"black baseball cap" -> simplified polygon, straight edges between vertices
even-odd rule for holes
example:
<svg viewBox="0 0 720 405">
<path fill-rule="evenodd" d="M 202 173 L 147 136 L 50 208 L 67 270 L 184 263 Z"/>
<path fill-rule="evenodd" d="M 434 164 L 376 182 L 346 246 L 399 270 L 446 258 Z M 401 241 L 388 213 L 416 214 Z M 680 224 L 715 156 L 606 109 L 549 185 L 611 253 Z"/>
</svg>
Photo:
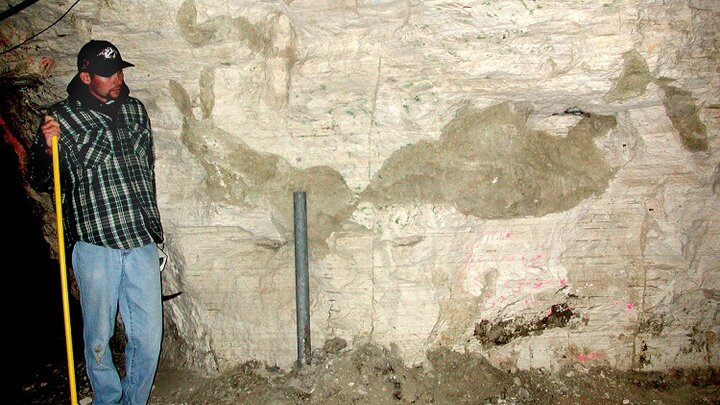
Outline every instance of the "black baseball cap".
<svg viewBox="0 0 720 405">
<path fill-rule="evenodd" d="M 124 68 L 135 66 L 123 60 L 119 51 L 112 43 L 102 40 L 91 40 L 82 47 L 78 54 L 77 63 L 78 71 L 91 73 L 106 77 L 112 76 L 116 72 Z"/>
</svg>

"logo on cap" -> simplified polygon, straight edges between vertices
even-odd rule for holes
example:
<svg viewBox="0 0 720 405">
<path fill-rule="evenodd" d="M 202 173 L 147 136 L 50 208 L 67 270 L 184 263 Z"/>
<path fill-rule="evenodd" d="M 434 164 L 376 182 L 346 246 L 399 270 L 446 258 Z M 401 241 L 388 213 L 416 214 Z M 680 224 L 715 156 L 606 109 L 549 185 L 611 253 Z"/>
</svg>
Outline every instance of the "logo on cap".
<svg viewBox="0 0 720 405">
<path fill-rule="evenodd" d="M 111 47 L 108 47 L 104 49 L 97 55 L 103 57 L 106 59 L 116 59 L 117 55 L 117 51 Z"/>
</svg>

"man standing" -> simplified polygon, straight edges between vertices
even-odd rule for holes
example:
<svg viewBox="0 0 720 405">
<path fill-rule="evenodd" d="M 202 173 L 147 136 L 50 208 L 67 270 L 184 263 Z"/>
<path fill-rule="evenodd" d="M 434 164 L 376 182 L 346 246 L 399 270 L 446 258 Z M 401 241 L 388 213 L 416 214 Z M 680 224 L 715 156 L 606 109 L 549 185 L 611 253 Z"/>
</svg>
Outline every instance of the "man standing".
<svg viewBox="0 0 720 405">
<path fill-rule="evenodd" d="M 58 137 L 66 244 L 72 251 L 72 266 L 79 289 L 83 320 L 85 358 L 88 376 L 93 390 L 93 405 L 116 404 L 135 405 L 147 403 L 157 368 L 162 336 L 162 310 L 159 259 L 156 245 L 164 239 L 157 205 L 154 172 L 154 150 L 150 120 L 142 102 L 129 96 L 129 90 L 124 81 L 123 69 L 134 65 L 123 60 L 117 48 L 109 42 L 93 40 L 82 46 L 77 58 L 78 72 L 67 87 L 68 97 L 50 108 L 28 153 L 29 184 L 38 191 L 49 191 L 52 187 L 52 137 Z M 122 380 L 113 362 L 109 342 L 113 334 L 118 307 L 125 327 L 127 342 L 125 353 L 125 375 Z"/>
</svg>

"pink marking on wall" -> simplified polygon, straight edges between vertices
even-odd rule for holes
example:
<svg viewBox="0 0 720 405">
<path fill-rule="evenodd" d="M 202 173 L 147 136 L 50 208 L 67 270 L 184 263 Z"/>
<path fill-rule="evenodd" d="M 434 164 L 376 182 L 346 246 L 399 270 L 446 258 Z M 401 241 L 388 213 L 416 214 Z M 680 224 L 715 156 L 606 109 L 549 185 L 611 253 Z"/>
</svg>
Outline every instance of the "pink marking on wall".
<svg viewBox="0 0 720 405">
<path fill-rule="evenodd" d="M 627 310 L 631 310 L 635 308 L 635 304 L 631 302 L 629 302 L 625 304 L 625 306 Z"/>
<path fill-rule="evenodd" d="M 521 300 L 526 306 L 535 302 L 534 292 L 548 287 L 558 282 L 561 287 L 567 285 L 568 281 L 564 278 L 560 279 L 548 266 L 549 255 L 543 252 L 531 251 L 520 252 L 514 249 L 510 240 L 514 236 L 512 231 L 506 229 L 488 231 L 483 233 L 477 241 L 469 241 L 464 267 L 453 274 L 455 286 L 470 291 L 478 292 L 480 288 L 484 288 L 485 281 L 484 276 L 487 271 L 502 267 L 503 271 L 500 279 L 495 282 L 500 294 L 491 297 L 487 296 L 485 305 L 491 305 L 500 304 L 509 300 Z"/>
<path fill-rule="evenodd" d="M 604 354 L 603 352 L 595 351 L 596 352 L 591 352 L 587 354 L 580 354 L 576 357 L 578 361 L 585 363 L 583 362 L 585 362 L 604 358 Z"/>
<path fill-rule="evenodd" d="M 40 62 L 40 66 L 44 68 L 47 68 L 53 65 L 54 63 L 54 59 L 50 57 L 43 57 L 41 61 Z"/>
<path fill-rule="evenodd" d="M 454 277 L 456 286 L 457 285 L 459 284 L 463 281 L 464 277 L 464 272 L 461 270 L 459 270 L 455 272 L 455 277 Z"/>
</svg>

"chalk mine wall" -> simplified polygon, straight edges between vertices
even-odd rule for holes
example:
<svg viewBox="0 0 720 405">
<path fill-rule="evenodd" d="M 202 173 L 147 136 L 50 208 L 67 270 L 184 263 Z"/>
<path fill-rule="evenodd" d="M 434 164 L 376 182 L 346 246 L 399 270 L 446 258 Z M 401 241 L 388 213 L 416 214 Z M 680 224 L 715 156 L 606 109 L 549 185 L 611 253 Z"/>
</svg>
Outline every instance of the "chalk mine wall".
<svg viewBox="0 0 720 405">
<path fill-rule="evenodd" d="M 131 94 L 146 103 L 155 133 L 158 193 L 170 261 L 162 275 L 165 292 L 184 292 L 166 303 L 164 356 L 200 370 L 222 370 L 251 359 L 289 367 L 296 358 L 292 192 L 307 192 L 310 263 L 311 341 L 316 348 L 332 337 L 389 345 L 409 364 L 421 363 L 427 351 L 438 346 L 480 353 L 500 368 L 555 368 L 574 362 L 625 369 L 654 370 L 719 366 L 720 300 L 720 139 L 720 3 L 712 0 L 500 1 L 251 1 L 167 0 L 153 1 L 80 1 L 60 22 L 21 49 L 1 54 L 5 119 L 17 132 L 21 145 L 28 145 L 43 107 L 64 96 L 64 88 L 75 73 L 75 53 L 89 38 L 111 40 L 136 67 L 125 70 Z M 0 22 L 1 45 L 7 49 L 53 23 L 73 2 L 45 1 Z M 50 196 L 29 192 L 46 211 L 48 240 L 54 247 Z"/>
</svg>

